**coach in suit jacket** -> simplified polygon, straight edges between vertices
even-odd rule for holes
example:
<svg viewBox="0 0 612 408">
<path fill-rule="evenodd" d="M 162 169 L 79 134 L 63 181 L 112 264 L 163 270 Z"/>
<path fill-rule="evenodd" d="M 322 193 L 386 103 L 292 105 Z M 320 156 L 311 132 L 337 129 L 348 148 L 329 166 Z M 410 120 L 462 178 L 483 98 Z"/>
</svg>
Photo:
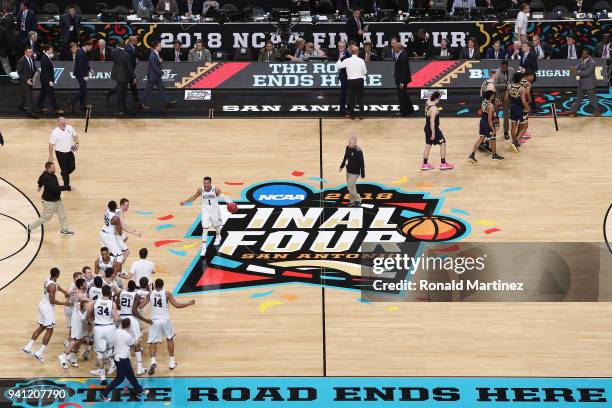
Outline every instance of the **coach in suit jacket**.
<svg viewBox="0 0 612 408">
<path fill-rule="evenodd" d="M 147 109 L 149 108 L 146 104 L 152 90 L 156 87 L 167 106 L 176 104 L 176 101 L 170 99 L 166 93 L 165 93 L 163 81 L 163 73 L 160 54 L 161 48 L 161 42 L 155 42 L 148 57 L 147 82 L 146 88 L 141 99 L 143 109 Z"/>
<path fill-rule="evenodd" d="M 610 41 L 610 35 L 611 34 L 607 33 L 602 36 L 602 41 L 597 44 L 596 47 L 596 56 L 597 58 L 601 58 L 610 59 L 612 56 L 612 45 Z"/>
<path fill-rule="evenodd" d="M 28 47 L 24 52 L 24 54 L 17 63 L 17 72 L 20 79 L 19 81 L 22 92 L 22 100 L 20 108 L 28 113 L 32 118 L 37 118 L 33 111 L 33 79 L 37 69 L 36 64 L 32 56 L 32 50 Z"/>
<path fill-rule="evenodd" d="M 357 8 L 353 11 L 352 16 L 347 19 L 346 26 L 346 34 L 349 42 L 354 41 L 359 48 L 363 37 L 366 27 L 364 21 L 361 17 L 361 10 Z"/>
<path fill-rule="evenodd" d="M 135 82 L 134 67 L 127 52 L 124 49 L 125 44 L 123 40 L 121 40 L 115 51 L 112 70 L 111 73 L 111 78 L 117 82 L 117 102 L 118 110 L 117 114 L 124 115 L 127 110 L 126 97 L 127 99 L 127 88 L 129 83 Z"/>
<path fill-rule="evenodd" d="M 94 45 L 94 40 L 91 40 L 78 49 L 75 58 L 73 73 L 79 84 L 79 91 L 69 100 L 69 105 L 73 113 L 75 112 L 74 105 L 78 100 L 81 111 L 84 111 L 86 107 L 87 87 L 87 80 L 92 70 L 89 64 L 89 55 Z"/>
<path fill-rule="evenodd" d="M 91 60 L 96 61 L 113 61 L 112 49 L 106 45 L 106 41 L 103 39 L 99 39 L 97 46 L 91 53 Z"/>
<path fill-rule="evenodd" d="M 188 52 L 182 48 L 182 43 L 178 39 L 173 42 L 173 49 L 167 49 L 163 51 L 163 60 L 169 62 L 182 62 L 187 61 L 188 57 Z"/>
<path fill-rule="evenodd" d="M 488 48 L 485 54 L 485 59 L 491 59 L 502 60 L 506 58 L 506 52 L 501 46 L 501 42 L 499 39 L 495 40 L 492 46 Z"/>
<path fill-rule="evenodd" d="M 398 96 L 400 110 L 395 116 L 406 116 L 413 113 L 414 111 L 408 92 L 408 86 L 411 81 L 411 73 L 409 63 L 409 57 L 408 50 L 402 47 L 401 43 L 398 41 L 393 41 L 391 45 L 393 49 L 393 57 L 395 61 L 394 68 L 394 78 Z"/>
<path fill-rule="evenodd" d="M 261 49 L 258 58 L 258 62 L 277 62 L 281 60 L 281 54 L 279 50 L 275 48 L 272 41 L 266 41 L 265 47 Z"/>
<path fill-rule="evenodd" d="M 60 115 L 64 113 L 64 111 L 60 109 L 56 99 L 54 91 L 55 79 L 54 67 L 52 60 L 54 55 L 54 51 L 51 45 L 44 45 L 43 52 L 40 61 L 40 80 L 41 88 L 37 103 L 37 110 L 39 113 L 44 111 L 44 104 L 46 99 L 48 98 L 55 115 Z"/>
<path fill-rule="evenodd" d="M 195 44 L 195 47 L 189 51 L 188 58 L 188 62 L 212 62 L 211 52 L 203 47 L 203 41 L 200 39 L 198 39 Z"/>
<path fill-rule="evenodd" d="M 496 75 L 494 85 L 497 99 L 502 102 L 503 116 L 503 125 L 504 135 L 507 135 L 509 131 L 509 97 L 507 91 L 510 83 L 515 72 L 514 68 L 510 67 L 507 60 L 502 60 L 500 68 L 496 71 Z"/>
<path fill-rule="evenodd" d="M 27 47 L 32 49 L 32 51 L 34 60 L 39 60 L 41 51 L 38 44 L 38 34 L 33 31 L 29 33 L 28 38 L 22 41 L 21 46 L 20 52 L 23 53 Z"/>
<path fill-rule="evenodd" d="M 24 1 L 20 3 L 19 10 L 17 14 L 17 26 L 19 33 L 18 37 L 21 41 L 25 40 L 28 36 L 28 32 L 36 31 L 36 17 L 34 13 L 28 6 L 29 2 Z"/>
<path fill-rule="evenodd" d="M 582 49 L 580 45 L 575 43 L 575 40 L 569 35 L 566 39 L 567 43 L 561 46 L 557 55 L 557 59 L 577 59 L 581 57 L 582 53 Z"/>
<path fill-rule="evenodd" d="M 592 51 L 586 46 L 582 51 L 581 59 L 576 67 L 571 67 L 572 72 L 576 74 L 579 78 L 576 98 L 569 111 L 564 114 L 575 115 L 580 107 L 586 94 L 593 109 L 593 116 L 600 116 L 600 111 L 596 94 L 595 95 L 596 83 L 595 72 L 596 64 L 592 57 Z"/>
<path fill-rule="evenodd" d="M 476 43 L 475 39 L 469 38 L 467 46 L 462 48 L 459 55 L 459 59 L 470 60 L 477 60 L 481 59 L 481 54 Z"/>
</svg>

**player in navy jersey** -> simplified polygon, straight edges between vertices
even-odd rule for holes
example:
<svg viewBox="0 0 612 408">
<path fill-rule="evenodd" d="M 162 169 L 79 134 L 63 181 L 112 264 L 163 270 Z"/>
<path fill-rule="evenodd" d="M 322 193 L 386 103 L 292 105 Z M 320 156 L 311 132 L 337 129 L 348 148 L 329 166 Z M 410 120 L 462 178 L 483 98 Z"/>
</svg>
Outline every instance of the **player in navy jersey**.
<svg viewBox="0 0 612 408">
<path fill-rule="evenodd" d="M 472 152 L 469 157 L 469 160 L 474 163 L 478 162 L 475 156 L 479 147 L 483 142 L 487 142 L 492 152 L 491 158 L 494 160 L 501 160 L 505 158 L 497 154 L 496 147 L 496 137 L 497 127 L 495 123 L 497 115 L 496 112 L 497 112 L 495 104 L 495 91 L 489 90 L 484 92 L 481 108 L 482 112 L 479 128 L 479 138 L 475 144 Z"/>
<path fill-rule="evenodd" d="M 428 163 L 428 159 L 432 144 L 433 145 L 440 145 L 440 155 L 441 159 L 440 170 L 449 170 L 454 168 L 454 166 L 446 161 L 445 157 L 446 149 L 446 141 L 439 127 L 440 123 L 438 104 L 442 93 L 435 91 L 430 96 L 425 107 L 426 122 L 424 128 L 426 146 L 424 151 L 423 158 L 422 170 L 430 170 L 436 168 L 432 164 Z"/>
</svg>

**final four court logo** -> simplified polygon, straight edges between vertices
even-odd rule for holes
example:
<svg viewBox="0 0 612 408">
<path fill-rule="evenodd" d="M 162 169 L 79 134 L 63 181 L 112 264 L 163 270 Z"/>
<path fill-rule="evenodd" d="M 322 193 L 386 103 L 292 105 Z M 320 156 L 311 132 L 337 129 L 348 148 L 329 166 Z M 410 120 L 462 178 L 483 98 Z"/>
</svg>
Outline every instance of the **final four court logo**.
<svg viewBox="0 0 612 408">
<path fill-rule="evenodd" d="M 437 213 L 444 199 L 431 197 L 426 193 L 411 193 L 371 183 L 358 183 L 358 189 L 363 200 L 361 207 L 349 207 L 347 186 L 317 190 L 305 184 L 287 181 L 269 181 L 249 186 L 243 190 L 236 213 L 229 213 L 223 205 L 220 212 L 224 221 L 221 245 L 215 248 L 212 244 L 214 231 L 207 234 L 205 254 L 194 259 L 176 289 L 177 294 L 248 288 L 270 285 L 291 284 L 323 285 L 331 288 L 371 291 L 374 279 L 361 275 L 362 264 L 373 257 L 401 244 L 403 248 L 410 247 L 413 256 L 420 251 L 424 242 L 441 242 L 461 239 L 469 231 L 465 221 Z M 202 238 L 202 229 L 199 216 L 185 238 Z M 407 279 L 406 272 L 384 278 L 391 282 Z"/>
</svg>

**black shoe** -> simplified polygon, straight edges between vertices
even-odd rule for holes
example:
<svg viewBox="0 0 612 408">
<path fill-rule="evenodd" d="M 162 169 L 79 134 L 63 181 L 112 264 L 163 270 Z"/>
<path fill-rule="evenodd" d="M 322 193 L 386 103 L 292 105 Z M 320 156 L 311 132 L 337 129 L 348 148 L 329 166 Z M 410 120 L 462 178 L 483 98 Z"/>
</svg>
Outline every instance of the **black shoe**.
<svg viewBox="0 0 612 408">
<path fill-rule="evenodd" d="M 143 397 L 141 396 L 145 396 L 149 394 L 149 390 L 145 389 L 144 388 L 141 392 L 137 393 L 135 393 L 135 397 L 138 398 Z"/>
<path fill-rule="evenodd" d="M 399 112 L 393 115 L 396 117 L 405 117 L 409 115 Z"/>
<path fill-rule="evenodd" d="M 152 364 L 148 371 L 149 376 L 150 375 L 154 375 L 156 367 L 156 364 Z"/>
<path fill-rule="evenodd" d="M 505 140 L 509 140 L 510 138 L 509 132 L 505 131 L 507 132 L 504 132 L 504 138 Z"/>
<path fill-rule="evenodd" d="M 504 160 L 504 157 L 496 154 L 493 154 L 491 158 L 493 160 Z"/>
<path fill-rule="evenodd" d="M 29 111 L 27 112 L 28 116 L 29 116 L 34 119 L 39 119 L 39 116 L 34 113 L 35 112 Z"/>
<path fill-rule="evenodd" d="M 72 191 L 72 189 L 70 185 L 66 185 L 68 186 L 64 186 L 66 187 L 66 191 Z"/>
<path fill-rule="evenodd" d="M 108 396 L 104 396 L 103 393 L 99 393 L 99 400 L 102 402 L 107 402 L 111 401 L 111 398 Z"/>
<path fill-rule="evenodd" d="M 470 154 L 468 158 L 470 162 L 475 163 L 477 163 L 477 160 L 474 153 Z"/>
<path fill-rule="evenodd" d="M 110 106 L 110 99 L 111 95 L 109 91 L 105 91 L 105 94 L 106 106 Z"/>
</svg>

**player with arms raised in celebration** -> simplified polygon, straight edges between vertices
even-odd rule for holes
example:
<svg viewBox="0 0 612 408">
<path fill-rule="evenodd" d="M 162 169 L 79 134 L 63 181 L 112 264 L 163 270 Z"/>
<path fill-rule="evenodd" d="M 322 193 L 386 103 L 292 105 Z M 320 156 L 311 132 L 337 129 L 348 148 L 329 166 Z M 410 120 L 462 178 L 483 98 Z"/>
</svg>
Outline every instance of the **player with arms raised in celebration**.
<svg viewBox="0 0 612 408">
<path fill-rule="evenodd" d="M 118 263 L 123 264 L 123 251 L 116 242 L 121 241 L 122 230 L 120 218 L 116 213 L 117 205 L 115 201 L 110 201 L 104 214 L 103 219 L 104 224 L 100 233 L 100 237 L 102 242 L 102 246 L 107 248 L 111 255 Z"/>
<path fill-rule="evenodd" d="M 207 232 L 210 226 L 214 227 L 216 231 L 214 246 L 219 246 L 221 243 L 221 231 L 223 224 L 221 218 L 219 206 L 219 197 L 229 204 L 234 203 L 230 198 L 223 194 L 221 190 L 213 185 L 211 178 L 207 176 L 203 178 L 203 186 L 199 188 L 195 193 L 184 201 L 179 202 L 181 206 L 193 201 L 199 196 L 202 198 L 202 207 L 201 222 L 203 230 L 202 235 L 202 256 L 206 251 L 206 246 Z"/>
</svg>

